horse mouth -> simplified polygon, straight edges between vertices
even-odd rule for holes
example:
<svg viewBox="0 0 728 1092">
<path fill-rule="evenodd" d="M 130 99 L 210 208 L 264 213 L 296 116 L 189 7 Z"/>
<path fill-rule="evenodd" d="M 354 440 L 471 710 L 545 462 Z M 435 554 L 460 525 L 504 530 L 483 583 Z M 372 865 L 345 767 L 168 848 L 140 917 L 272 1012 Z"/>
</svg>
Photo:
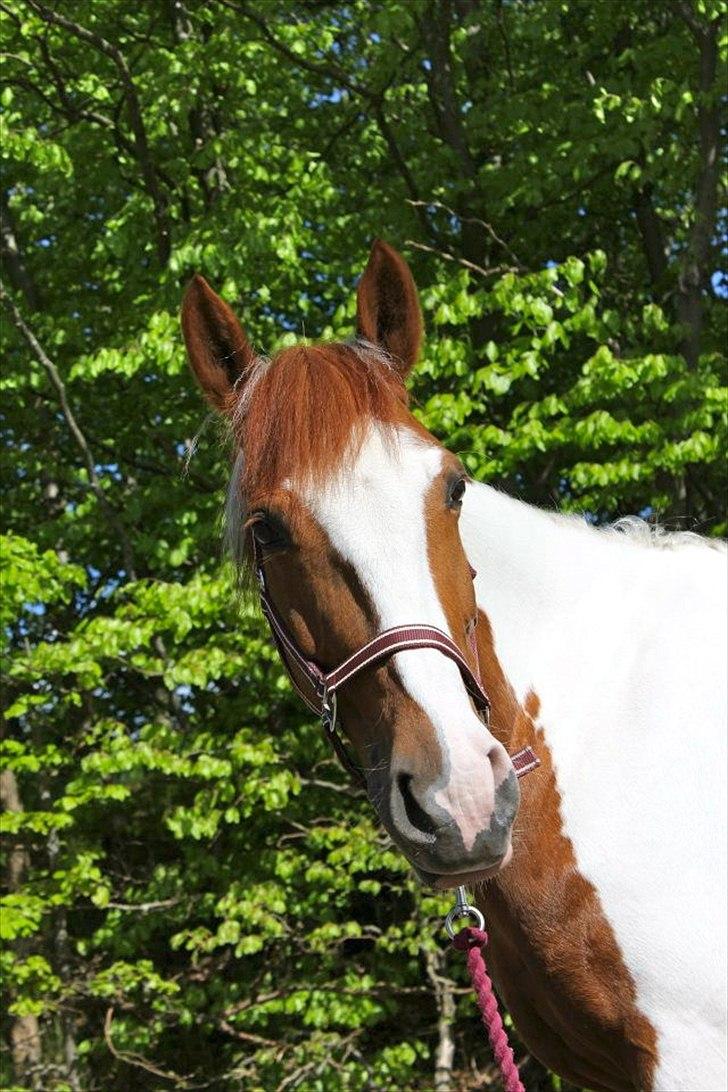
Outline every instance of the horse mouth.
<svg viewBox="0 0 728 1092">
<path fill-rule="evenodd" d="M 508 866 L 512 857 L 512 846 L 509 842 L 508 848 L 502 858 L 489 866 L 472 870 L 453 873 L 446 873 L 426 872 L 417 868 L 416 872 L 421 882 L 438 890 L 446 890 L 460 886 L 465 886 L 470 888 L 495 876 Z"/>
</svg>

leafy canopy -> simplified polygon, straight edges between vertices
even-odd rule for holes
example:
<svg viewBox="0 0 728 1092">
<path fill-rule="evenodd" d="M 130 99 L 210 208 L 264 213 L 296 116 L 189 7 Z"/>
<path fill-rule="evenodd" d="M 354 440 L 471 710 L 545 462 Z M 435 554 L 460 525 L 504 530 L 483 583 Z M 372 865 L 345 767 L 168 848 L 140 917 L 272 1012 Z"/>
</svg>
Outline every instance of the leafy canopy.
<svg viewBox="0 0 728 1092">
<path fill-rule="evenodd" d="M 457 1005 L 455 1062 L 442 1087 L 492 1080 L 486 1047 L 469 1001 L 455 992 L 461 971 L 442 954 L 439 919 L 444 901 L 418 888 L 373 821 L 367 802 L 350 790 L 291 691 L 255 609 L 236 603 L 217 539 L 227 455 L 186 370 L 177 317 L 182 285 L 199 271 L 235 306 L 257 346 L 268 351 L 305 335 L 336 338 L 352 332 L 354 286 L 373 235 L 406 251 L 421 290 L 429 340 L 412 388 L 420 419 L 464 458 L 471 473 L 536 503 L 584 512 L 594 521 L 638 511 L 711 534 L 724 531 L 725 325 L 719 265 L 719 91 L 725 80 L 724 3 L 714 0 L 528 3 L 524 0 L 352 0 L 182 0 L 134 6 L 118 0 L 51 6 L 36 0 L 3 0 L 3 136 L 3 501 L 9 533 L 2 548 L 5 717 L 2 783 L 6 889 L 3 915 L 7 1050 L 1 1060 L 3 1087 L 425 1088 L 447 1043 L 448 1005 Z M 531 1062 L 527 1082 L 548 1081 Z"/>
</svg>

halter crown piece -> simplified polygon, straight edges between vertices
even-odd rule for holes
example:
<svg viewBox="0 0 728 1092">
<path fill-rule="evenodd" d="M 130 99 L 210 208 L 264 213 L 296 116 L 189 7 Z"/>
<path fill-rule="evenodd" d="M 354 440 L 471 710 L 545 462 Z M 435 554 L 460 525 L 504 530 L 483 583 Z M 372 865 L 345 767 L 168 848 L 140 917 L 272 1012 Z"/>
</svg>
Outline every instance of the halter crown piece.
<svg viewBox="0 0 728 1092">
<path fill-rule="evenodd" d="M 435 649 L 455 662 L 460 672 L 464 684 L 485 726 L 489 727 L 490 701 L 478 678 L 457 646 L 448 635 L 434 626 L 423 624 L 393 627 L 377 635 L 328 673 L 301 652 L 279 614 L 269 595 L 259 546 L 253 533 L 252 546 L 256 576 L 258 581 L 261 607 L 284 665 L 296 691 L 307 706 L 319 717 L 324 731 L 344 768 L 362 785 L 367 784 L 363 772 L 352 760 L 337 728 L 337 697 L 339 689 L 355 677 L 401 651 L 426 648 Z M 540 761 L 529 746 L 510 756 L 517 777 L 521 777 L 539 765 Z M 292 668 L 293 664 L 311 688 L 310 696 L 302 689 Z M 477 660 L 477 651 L 473 633 L 472 647 Z"/>
</svg>

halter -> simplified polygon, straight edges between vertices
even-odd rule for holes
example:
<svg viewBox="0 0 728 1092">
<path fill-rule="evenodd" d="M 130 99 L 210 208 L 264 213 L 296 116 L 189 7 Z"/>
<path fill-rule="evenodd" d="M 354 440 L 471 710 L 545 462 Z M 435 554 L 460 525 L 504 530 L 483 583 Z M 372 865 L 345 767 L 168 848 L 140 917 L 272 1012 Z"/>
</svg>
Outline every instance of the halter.
<svg viewBox="0 0 728 1092">
<path fill-rule="evenodd" d="M 315 661 L 306 657 L 298 647 L 269 596 L 259 545 L 251 534 L 255 571 L 258 582 L 261 607 L 284 665 L 296 691 L 307 706 L 320 720 L 324 731 L 344 768 L 362 785 L 367 786 L 363 770 L 352 761 L 337 727 L 337 697 L 339 689 L 361 673 L 371 669 L 396 653 L 407 650 L 427 648 L 435 649 L 455 662 L 460 672 L 465 687 L 485 726 L 489 727 L 491 703 L 480 681 L 457 646 L 448 635 L 436 627 L 425 624 L 392 627 L 378 634 L 329 672 L 323 671 Z M 541 764 L 531 747 L 525 747 L 510 757 L 516 774 L 519 778 Z M 298 683 L 292 663 L 306 680 L 313 694 L 307 694 Z M 472 648 L 477 662 L 477 647 L 472 632 Z"/>
</svg>

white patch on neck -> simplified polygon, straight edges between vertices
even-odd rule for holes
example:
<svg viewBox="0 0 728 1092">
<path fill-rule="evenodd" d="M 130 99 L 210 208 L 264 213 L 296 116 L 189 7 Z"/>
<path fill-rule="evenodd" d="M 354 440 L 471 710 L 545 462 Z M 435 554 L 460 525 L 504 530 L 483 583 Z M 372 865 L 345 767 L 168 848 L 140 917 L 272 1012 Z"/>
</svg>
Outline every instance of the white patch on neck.
<svg viewBox="0 0 728 1092">
<path fill-rule="evenodd" d="M 448 623 L 437 593 L 428 558 L 425 503 L 428 490 L 443 466 L 443 451 L 438 445 L 426 443 L 405 427 L 385 435 L 382 426 L 371 426 L 355 458 L 321 489 L 308 485 L 296 489 L 326 533 L 335 549 L 353 568 L 377 611 L 379 631 L 404 624 L 430 624 L 450 634 Z M 429 790 L 434 804 L 452 810 L 455 801 L 465 849 L 470 850 L 483 824 L 483 784 L 476 772 L 495 742 L 471 707 L 457 665 L 435 650 L 425 649 L 397 653 L 394 660 L 403 685 L 434 726 L 442 755 L 442 774 Z"/>
</svg>

